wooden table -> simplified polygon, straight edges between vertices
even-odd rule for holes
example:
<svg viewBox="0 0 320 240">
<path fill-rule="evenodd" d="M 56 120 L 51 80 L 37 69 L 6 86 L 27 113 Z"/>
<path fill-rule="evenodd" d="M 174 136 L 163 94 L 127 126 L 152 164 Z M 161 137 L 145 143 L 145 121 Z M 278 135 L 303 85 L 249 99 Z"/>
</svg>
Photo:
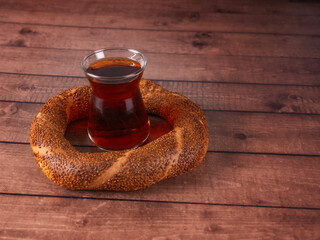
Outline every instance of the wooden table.
<svg viewBox="0 0 320 240">
<path fill-rule="evenodd" d="M 140 1 L 66 0 L 37 1 L 29 0 L 0 0 L 0 7 L 0 133 L 0 239 L 7 239 L 175 239 L 320 239 L 320 3 L 315 1 L 193 0 Z M 37 166 L 29 144 L 29 130 L 31 122 L 43 104 L 51 97 L 65 89 L 88 84 L 80 68 L 80 60 L 92 50 L 116 47 L 137 49 L 144 53 L 149 61 L 144 76 L 169 89 L 184 94 L 200 106 L 206 115 L 210 136 L 209 148 L 204 161 L 191 172 L 159 183 L 147 189 L 133 192 L 98 192 L 66 190 L 49 181 Z M 85 151 L 93 149 L 88 139 L 71 137 L 84 126 L 75 124 L 68 131 L 73 144 Z"/>
</svg>

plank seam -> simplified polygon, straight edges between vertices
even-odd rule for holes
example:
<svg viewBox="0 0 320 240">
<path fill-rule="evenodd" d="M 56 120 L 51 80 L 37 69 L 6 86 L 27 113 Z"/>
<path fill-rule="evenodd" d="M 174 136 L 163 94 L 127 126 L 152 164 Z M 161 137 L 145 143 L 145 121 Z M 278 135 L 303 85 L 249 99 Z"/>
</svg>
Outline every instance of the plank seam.
<svg viewBox="0 0 320 240">
<path fill-rule="evenodd" d="M 285 153 L 276 153 L 258 152 L 245 152 L 227 151 L 208 150 L 206 151 L 209 153 L 214 153 L 233 154 L 243 154 L 260 155 L 264 155 L 283 156 L 290 156 L 309 157 L 320 157 L 320 153 L 319 155 L 309 154 L 303 154 Z M 30 143 L 28 142 L 20 142 L 6 141 L 0 140 L 0 144 L 9 144 L 26 145 L 30 145 Z M 96 146 L 90 145 L 76 145 L 75 143 L 74 147 L 87 148 L 96 148 Z"/>
<path fill-rule="evenodd" d="M 216 206 L 235 207 L 256 208 L 264 208 L 283 209 L 302 210 L 306 210 L 319 211 L 320 209 L 320 208 L 314 207 L 303 207 L 283 206 L 261 205 L 232 204 L 216 203 L 208 203 L 194 202 L 172 201 L 150 200 L 128 199 L 106 198 L 89 197 L 77 196 L 52 195 L 43 194 L 28 194 L 12 193 L 8 193 L 0 192 L 0 195 L 19 196 L 35 197 L 52 198 L 78 199 L 96 200 L 111 201 L 133 202 L 155 203 L 166 204 L 170 204 L 199 205 Z"/>
<path fill-rule="evenodd" d="M 276 86 L 283 86 L 304 87 L 320 87 L 320 83 L 319 85 L 311 85 L 291 84 L 281 84 L 269 83 L 271 84 L 265 83 L 260 83 L 240 82 L 231 82 L 211 81 L 206 81 L 186 80 L 165 79 L 156 79 L 148 78 L 149 80 L 159 82 L 174 82 L 191 83 L 195 83 L 216 84 L 221 84 L 242 85 L 247 85 Z M 5 72 L 1 72 L 0 70 L 0 74 L 16 75 L 29 76 L 46 77 L 50 77 L 55 78 L 53 77 L 62 78 L 69 78 L 82 79 L 86 80 L 85 76 L 71 76 L 59 75 L 39 74 L 25 73 Z"/>
<path fill-rule="evenodd" d="M 213 109 L 209 109 L 203 108 L 201 109 L 205 112 L 222 112 L 241 113 L 245 113 L 252 114 L 250 113 L 259 114 L 270 114 L 293 115 L 297 115 L 314 116 L 319 116 L 320 114 L 320 113 L 306 113 L 288 112 L 276 112 L 258 111 L 251 111 L 233 110 L 229 110 Z M 13 103 L 24 103 L 29 104 L 42 105 L 46 103 L 44 102 L 34 102 L 26 101 L 10 100 L 6 100 L 0 99 L 0 102 Z"/>
<path fill-rule="evenodd" d="M 271 56 L 265 55 L 267 56 L 253 55 L 238 55 L 226 54 L 206 53 L 185 53 L 165 52 L 155 52 L 144 50 L 144 53 L 162 55 L 160 54 L 171 55 L 192 56 L 215 56 L 236 57 L 241 57 L 262 58 L 276 58 L 285 59 L 312 59 L 316 60 L 320 59 L 320 55 L 319 57 L 309 57 L 289 56 Z M 53 50 L 74 51 L 78 51 L 76 52 L 83 51 L 92 52 L 97 49 L 80 49 L 60 48 L 40 47 L 20 46 L 13 46 L 6 44 L 0 44 L 0 46 L 13 48 L 17 48 L 38 49 Z"/>
<path fill-rule="evenodd" d="M 37 26 L 58 27 L 68 28 L 97 29 L 108 30 L 129 31 L 131 30 L 136 31 L 142 31 L 171 32 L 188 32 L 192 33 L 201 32 L 220 33 L 223 34 L 238 34 L 259 35 L 264 35 L 283 36 L 306 37 L 304 36 L 316 37 L 320 37 L 320 34 L 307 34 L 289 33 L 283 34 L 285 33 L 268 32 L 262 33 L 264 32 L 244 32 L 228 31 L 206 30 L 187 30 L 175 29 L 177 30 L 171 29 L 158 29 L 144 28 L 146 29 L 136 28 L 106 27 L 91 26 L 69 25 L 52 24 L 34 23 L 16 22 L 4 21 L 0 21 L 0 23 L 5 24 L 14 24 L 29 25 L 27 26 L 33 25 Z M 311 15 L 305 15 L 308 16 L 313 16 Z"/>
</svg>

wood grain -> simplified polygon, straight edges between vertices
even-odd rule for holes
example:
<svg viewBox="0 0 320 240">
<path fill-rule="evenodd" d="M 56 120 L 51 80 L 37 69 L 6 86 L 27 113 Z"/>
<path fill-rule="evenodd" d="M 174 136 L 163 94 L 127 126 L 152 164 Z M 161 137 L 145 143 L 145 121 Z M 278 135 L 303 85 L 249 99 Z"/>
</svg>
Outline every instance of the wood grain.
<svg viewBox="0 0 320 240">
<path fill-rule="evenodd" d="M 320 81 L 320 2 L 307 0 L 214 0 L 188 0 L 162 1 L 152 0 L 130 1 L 81 0 L 75 1 L 56 0 L 46 1 L 24 0 L 0 1 L 0 130 L 0 239 L 131 239 L 151 239 L 155 240 L 174 239 L 320 239 Z M 134 192 L 70 191 L 57 186 L 45 177 L 36 164 L 29 145 L 29 130 L 31 121 L 48 98 L 67 88 L 88 84 L 80 67 L 80 60 L 92 50 L 105 47 L 137 48 L 147 56 L 148 62 L 144 77 L 155 81 L 168 89 L 182 93 L 201 106 L 207 118 L 210 137 L 209 150 L 204 161 L 192 171 L 177 177 L 165 180 L 147 189 Z M 98 151 L 87 138 L 86 119 L 69 124 L 66 136 L 81 152 Z M 164 121 L 152 119 L 153 129 L 171 129 Z"/>
<path fill-rule="evenodd" d="M 193 9 L 183 10 L 169 8 L 164 11 L 162 9 L 156 8 L 151 11 L 137 6 L 136 9 L 127 10 L 123 4 L 121 9 L 116 12 L 110 8 L 105 9 L 103 14 L 94 14 L 86 12 L 79 13 L 71 12 L 63 12 L 56 10 L 52 12 L 45 11 L 30 11 L 22 9 L 17 10 L 7 9 L 3 7 L 0 10 L 0 21 L 4 22 L 21 23 L 66 26 L 117 29 L 138 29 L 164 31 L 201 31 L 224 32 L 268 33 L 277 34 L 319 35 L 320 16 L 287 16 L 272 14 L 257 15 L 252 13 L 235 14 L 222 9 L 210 12 L 205 10 L 194 11 Z M 136 13 L 140 10 L 140 14 Z M 37 8 L 37 5 L 33 7 Z"/>
<path fill-rule="evenodd" d="M 165 80 L 167 81 L 154 81 L 167 89 L 177 92 L 186 96 L 199 105 L 202 109 L 211 110 L 246 111 L 263 112 L 300 113 L 305 113 L 320 114 L 320 87 L 271 85 L 231 84 L 225 84 L 221 83 L 177 81 Z M 0 73 L 0 100 L 9 101 L 14 101 L 44 103 L 51 97 L 67 89 L 89 84 L 85 77 L 81 78 L 27 75 L 16 75 Z"/>
<path fill-rule="evenodd" d="M 208 152 L 204 161 L 192 171 L 177 177 L 163 181 L 149 188 L 133 192 L 109 192 L 71 191 L 57 186 L 46 177 L 38 167 L 32 154 L 30 146 L 26 144 L 12 144 L 0 143 L 0 148 L 3 149 L 0 158 L 0 193 L 34 195 L 45 195 L 65 197 L 78 197 L 112 199 L 129 199 L 139 201 L 167 201 L 178 202 L 241 205 L 311 208 L 320 208 L 320 157 L 315 157 L 250 154 L 237 154 Z M 81 151 L 91 150 L 82 146 Z"/>
<path fill-rule="evenodd" d="M 144 30 L 130 30 L 102 29 L 98 28 L 50 26 L 8 23 L 2 23 L 0 26 L 0 31 L 7 33 L 0 36 L 0 45 L 5 46 L 11 46 L 41 48 L 74 49 L 85 50 L 92 50 L 104 48 L 134 48 L 144 52 L 157 53 L 218 55 L 245 56 L 291 57 L 308 58 L 320 58 L 320 36 L 305 36 L 275 35 L 236 33 L 217 33 L 204 31 L 192 32 L 162 31 L 153 31 L 152 34 L 148 31 Z"/>
<path fill-rule="evenodd" d="M 72 239 L 84 238 L 89 239 L 96 239 L 108 237 L 108 239 L 122 239 L 128 236 L 133 239 L 236 239 L 272 239 L 276 238 L 283 239 L 317 239 L 319 235 L 317 229 L 319 225 L 320 211 L 311 210 L 250 208 L 202 205 L 180 205 L 168 203 L 131 202 L 80 199 L 50 198 L 22 196 L 9 196 L 1 195 L 0 211 L 4 213 L 0 223 L 0 234 L 6 238 L 15 238 L 28 237 L 29 239 L 50 238 L 54 235 L 55 238 Z"/>
<path fill-rule="evenodd" d="M 276 15 L 319 16 L 320 4 L 315 1 L 305 1 L 301 0 L 295 1 L 277 0 L 261 1 L 247 0 L 239 2 L 232 0 L 217 0 L 213 2 L 209 0 L 189 1 L 180 0 L 170 1 L 164 1 L 160 2 L 156 0 L 149 1 L 147 0 L 143 0 L 138 3 L 126 0 L 118 0 L 117 2 L 98 0 L 89 3 L 85 0 L 79 0 L 77 6 L 72 2 L 60 0 L 53 0 L 45 4 L 37 4 L 32 0 L 18 1 L 20 0 L 13 0 L 9 1 L 1 0 L 1 6 L 5 9 L 11 9 L 31 11 L 58 12 L 85 14 L 105 14 L 112 10 L 116 13 L 126 11 L 130 12 L 131 11 L 136 13 L 136 17 L 139 17 L 139 14 L 146 12 L 152 12 L 157 11 L 165 13 L 168 11 L 192 11 L 210 12 L 223 14 L 227 13 L 231 14 L 272 15 Z"/>
<path fill-rule="evenodd" d="M 215 111 L 205 111 L 210 136 L 209 147 L 209 151 L 251 152 L 264 153 L 296 154 L 315 155 L 320 155 L 320 115 L 304 115 L 282 114 L 250 113 Z M 29 130 L 32 120 L 43 104 L 18 103 L 14 102 L 0 102 L 0 127 L 3 129 L 0 137 L 0 141 L 25 143 L 29 142 Z M 76 145 L 92 145 L 91 141 L 87 137 L 85 126 L 79 128 L 71 134 L 69 140 Z"/>
<path fill-rule="evenodd" d="M 144 76 L 149 79 L 166 80 L 198 81 L 205 82 L 219 82 L 275 84 L 320 85 L 319 77 L 320 71 L 320 61 L 316 59 L 277 58 L 269 57 L 231 56 L 210 56 L 174 54 L 163 54 L 145 53 L 149 61 Z M 80 60 L 90 52 L 83 50 L 47 49 L 36 48 L 38 49 L 18 47 L 1 47 L 0 72 L 9 73 L 39 74 L 44 75 L 83 77 L 84 75 L 80 67 Z"/>
</svg>

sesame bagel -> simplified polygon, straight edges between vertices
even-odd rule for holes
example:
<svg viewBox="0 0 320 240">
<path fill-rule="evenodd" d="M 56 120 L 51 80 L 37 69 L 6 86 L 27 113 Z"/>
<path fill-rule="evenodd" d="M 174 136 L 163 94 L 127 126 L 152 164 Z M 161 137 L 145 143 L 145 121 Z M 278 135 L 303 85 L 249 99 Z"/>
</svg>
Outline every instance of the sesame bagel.
<svg viewBox="0 0 320 240">
<path fill-rule="evenodd" d="M 79 87 L 65 91 L 51 98 L 41 109 L 33 121 L 30 130 L 30 143 L 37 163 L 47 177 L 60 186 L 71 189 L 123 191 L 130 191 L 145 188 L 167 178 L 173 177 L 189 171 L 202 161 L 207 151 L 209 138 L 205 116 L 199 107 L 187 98 L 177 93 L 171 92 L 148 80 L 142 79 L 140 83 L 140 90 L 148 113 L 158 115 L 167 120 L 173 128 L 170 132 L 139 148 L 112 152 L 82 153 L 75 149 L 64 136 L 68 124 L 72 121 L 87 117 L 89 106 L 89 100 L 92 93 L 90 86 Z"/>
</svg>

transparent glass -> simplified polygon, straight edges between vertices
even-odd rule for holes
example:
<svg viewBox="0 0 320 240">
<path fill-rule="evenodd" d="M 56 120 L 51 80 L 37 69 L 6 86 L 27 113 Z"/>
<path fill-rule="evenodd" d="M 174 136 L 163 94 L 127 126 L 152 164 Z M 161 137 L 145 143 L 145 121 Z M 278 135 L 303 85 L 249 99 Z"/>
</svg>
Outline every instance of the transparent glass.
<svg viewBox="0 0 320 240">
<path fill-rule="evenodd" d="M 144 55 L 135 50 L 129 49 L 102 49 L 94 52 L 85 57 L 81 62 L 81 66 L 89 81 L 93 91 L 90 103 L 88 125 L 88 135 L 95 145 L 105 150 L 119 150 L 138 147 L 148 138 L 150 131 L 150 124 L 140 91 L 139 87 L 139 83 L 145 69 L 147 61 Z"/>
</svg>

